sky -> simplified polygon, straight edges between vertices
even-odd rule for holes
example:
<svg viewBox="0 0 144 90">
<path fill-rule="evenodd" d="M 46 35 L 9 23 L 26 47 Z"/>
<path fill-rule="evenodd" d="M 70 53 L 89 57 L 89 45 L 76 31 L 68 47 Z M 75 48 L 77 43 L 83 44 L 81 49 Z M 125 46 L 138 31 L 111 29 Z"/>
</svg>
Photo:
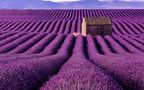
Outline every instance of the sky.
<svg viewBox="0 0 144 90">
<path fill-rule="evenodd" d="M 0 9 L 144 9 L 144 0 L 0 0 Z"/>
</svg>

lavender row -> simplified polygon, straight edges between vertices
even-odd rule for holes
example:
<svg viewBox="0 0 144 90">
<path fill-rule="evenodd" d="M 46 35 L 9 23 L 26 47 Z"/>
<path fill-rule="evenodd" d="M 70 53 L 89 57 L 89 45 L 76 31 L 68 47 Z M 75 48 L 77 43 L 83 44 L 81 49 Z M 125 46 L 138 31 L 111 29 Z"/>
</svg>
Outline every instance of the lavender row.
<svg viewBox="0 0 144 90">
<path fill-rule="evenodd" d="M 59 20 L 57 21 L 30 21 L 32 22 L 28 21 L 22 21 L 24 22 L 20 21 L 16 22 L 17 21 L 9 21 L 1 22 L 2 24 L 0 26 L 0 31 L 5 32 L 33 32 L 44 33 L 42 32 L 49 33 L 54 33 L 52 34 L 56 33 L 61 34 L 59 33 L 68 34 L 75 32 L 81 33 L 81 22 L 82 22 L 81 20 L 75 21 L 63 21 Z M 144 34 L 143 26 L 144 26 L 142 22 L 130 21 L 118 21 L 120 20 L 116 21 L 115 20 L 113 21 L 112 22 L 112 28 L 113 34 L 122 35 L 139 35 L 143 36 Z"/>
<path fill-rule="evenodd" d="M 63 40 L 65 39 L 65 35 L 63 34 L 55 34 L 37 33 L 28 33 L 30 34 L 23 32 L 19 32 L 21 33 L 4 33 L 0 35 L 1 38 L 2 36 L 2 40 L 0 42 L 0 53 L 3 54 L 21 54 L 25 55 L 32 54 L 40 54 L 44 55 L 46 52 L 48 56 L 50 54 L 54 54 L 56 53 L 58 48 L 63 44 Z M 143 52 L 144 50 L 144 39 L 140 37 L 135 36 L 134 35 L 132 39 L 131 36 L 123 35 L 119 36 L 114 34 L 112 36 L 108 36 L 102 37 L 98 35 L 94 37 L 95 43 L 98 49 L 98 52 L 101 54 L 110 55 L 114 54 L 131 53 L 136 53 Z M 81 48 L 81 44 L 79 44 L 78 49 L 83 48 L 82 46 Z M 80 43 L 82 41 L 78 39 Z M 85 43 L 87 43 L 86 41 Z M 56 45 L 53 45 L 54 44 Z M 42 47 L 39 47 L 40 46 Z M 118 47 L 120 48 L 117 48 Z"/>
<path fill-rule="evenodd" d="M 53 55 L 45 56 L 41 57 L 25 58 L 12 58 L 6 59 L 8 63 L 3 63 L 4 65 L 1 64 L 0 69 L 0 89 L 11 89 L 18 90 L 20 89 L 25 90 L 38 89 L 47 79 L 48 81 L 50 77 L 58 72 L 59 68 L 66 62 L 69 57 L 70 57 L 72 48 L 73 48 L 74 38 L 72 35 L 68 35 L 64 41 L 64 42 L 60 49 L 59 49 L 57 54 Z M 4 60 L 3 59 L 2 57 L 0 61 Z M 9 61 L 14 61 L 10 63 Z M 53 44 L 54 46 L 54 43 Z"/>
<path fill-rule="evenodd" d="M 111 77 L 101 69 L 100 68 L 95 66 L 88 61 L 84 56 L 78 55 L 75 56 L 76 52 L 61 68 L 58 74 L 52 77 L 47 83 L 42 86 L 40 90 L 59 90 L 63 89 L 72 90 L 81 90 L 79 89 L 86 90 L 118 90 L 122 90 L 122 87 Z"/>
<path fill-rule="evenodd" d="M 99 10 L 95 9 L 89 9 L 85 10 L 81 9 L 77 10 L 62 10 L 59 9 L 55 10 L 0 10 L 0 16 L 4 18 L 1 19 L 5 20 L 9 20 L 12 19 L 12 20 L 16 19 L 20 20 L 20 18 L 24 20 L 26 19 L 27 20 L 37 20 L 35 19 L 42 20 L 46 19 L 49 20 L 60 20 L 58 19 L 65 20 L 75 20 L 82 19 L 82 17 L 91 17 L 102 16 L 106 16 L 114 18 L 118 18 L 125 17 L 123 18 L 136 17 L 143 17 L 144 13 L 144 11 L 139 9 L 140 10 L 124 10 L 114 9 L 116 10 L 110 9 L 105 10 L 103 9 Z M 14 18 L 11 18 L 12 17 Z"/>
<path fill-rule="evenodd" d="M 36 42 L 40 45 L 46 45 L 47 50 L 42 49 L 46 51 L 41 56 L 31 55 L 25 55 L 26 53 L 20 56 L 15 55 L 8 57 L 1 56 L 0 65 L 1 76 L 0 77 L 1 89 L 13 89 L 17 90 L 21 89 L 23 90 L 28 89 L 36 89 L 40 88 L 43 90 L 52 89 L 52 90 L 65 88 L 66 89 L 95 89 L 113 89 L 117 90 L 126 89 L 130 90 L 133 89 L 141 90 L 144 88 L 143 71 L 143 59 L 142 55 L 143 51 L 143 40 L 137 37 L 119 36 L 115 35 L 111 36 L 104 36 L 106 37 L 97 36 L 93 38 L 91 35 L 84 37 L 80 35 L 75 38 L 70 34 L 66 36 L 64 35 L 58 35 L 52 34 L 47 37 L 45 33 L 38 34 L 30 33 L 31 34 L 26 34 L 27 40 L 29 35 L 35 35 L 28 40 L 28 41 L 24 43 L 16 49 L 14 49 L 15 52 L 21 50 L 21 48 L 31 50 L 37 51 L 36 43 Z M 35 44 L 33 49 L 29 49 L 24 45 L 28 46 L 32 44 Z M 49 76 L 56 74 L 56 75 L 49 80 Z M 128 52 L 135 53 L 139 54 L 131 54 Z M 46 81 L 48 82 L 45 85 L 44 82 Z M 14 44 L 13 48 L 14 46 L 18 44 Z M 63 67 L 60 69 L 61 65 Z"/>
<path fill-rule="evenodd" d="M 86 38 L 88 39 L 86 40 L 90 43 L 87 44 L 88 48 L 89 59 L 96 65 L 97 65 L 102 68 L 104 69 L 102 70 L 108 71 L 113 78 L 117 81 L 118 81 L 120 85 L 122 85 L 123 88 L 127 90 L 143 90 L 144 86 L 144 82 L 143 78 L 144 74 L 143 68 L 144 69 L 143 53 L 135 54 L 131 54 L 129 53 L 121 55 L 122 54 L 117 54 L 112 56 L 106 55 L 95 54 L 97 53 L 96 48 L 94 44 L 90 44 L 93 40 L 91 36 L 90 36 Z M 130 39 L 129 40 L 130 42 Z"/>
<path fill-rule="evenodd" d="M 74 41 L 74 37 L 72 35 L 68 35 L 65 39 L 64 37 L 66 36 L 62 35 L 58 35 L 58 36 L 51 34 L 53 35 L 49 35 L 45 37 L 47 38 L 43 38 L 45 39 L 41 41 L 40 44 L 45 43 L 45 42 L 42 42 L 48 38 L 49 38 L 49 40 L 54 38 L 56 36 L 57 39 L 55 39 L 51 42 L 49 41 L 46 43 L 50 43 L 50 45 L 46 47 L 47 46 L 45 46 L 41 47 L 43 48 L 47 47 L 46 48 L 45 50 L 44 48 L 45 52 L 43 50 L 41 53 L 35 54 L 29 54 L 31 53 L 27 54 L 26 53 L 20 54 L 15 54 L 13 55 L 12 53 L 4 54 L 0 56 L 1 58 L 0 63 L 1 65 L 6 64 L 10 62 L 13 62 L 26 59 L 36 58 L 48 56 L 53 55 L 59 54 L 61 55 L 65 54 L 64 55 L 66 54 L 64 53 L 71 54 L 70 50 L 71 51 L 74 44 L 73 45 Z M 15 51 L 19 51 L 23 50 L 24 46 L 21 50 L 21 48 L 20 48 L 13 50 Z M 63 42 L 64 43 L 59 43 L 62 42 L 61 38 L 63 38 L 64 41 Z M 35 48 L 33 49 L 37 50 L 35 49 L 39 50 L 41 49 Z M 58 39 L 59 37 L 60 39 Z"/>
<path fill-rule="evenodd" d="M 96 90 L 94 89 L 101 90 L 110 90 L 108 89 L 120 90 L 123 88 L 116 82 L 105 72 L 101 69 L 95 66 L 92 63 L 91 64 L 87 58 L 85 51 L 85 38 L 80 35 L 79 35 L 76 40 L 75 43 L 71 58 L 63 65 L 57 75 L 53 76 L 48 82 L 41 87 L 41 90 L 49 90 L 47 89 L 54 90 L 66 89 L 71 90 L 77 90 L 81 89 L 86 90 Z"/>
<path fill-rule="evenodd" d="M 14 21 L 8 22 L 10 21 L 3 21 L 6 23 L 0 22 L 2 23 L 0 27 L 0 31 L 11 32 L 38 32 L 42 33 L 40 32 L 53 33 L 62 33 L 67 34 L 75 32 L 81 32 L 79 28 L 77 27 L 81 27 L 81 22 L 79 21 L 20 21 L 16 22 L 18 21 Z M 78 23 L 78 24 L 75 23 L 79 22 Z"/>
</svg>

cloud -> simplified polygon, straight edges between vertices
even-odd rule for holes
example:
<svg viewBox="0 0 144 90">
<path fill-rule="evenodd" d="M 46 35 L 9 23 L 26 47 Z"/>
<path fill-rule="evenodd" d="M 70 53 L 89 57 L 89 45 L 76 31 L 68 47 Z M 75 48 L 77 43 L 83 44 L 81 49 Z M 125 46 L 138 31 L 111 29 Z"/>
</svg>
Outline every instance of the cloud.
<svg viewBox="0 0 144 90">
<path fill-rule="evenodd" d="M 97 0 L 101 2 L 107 2 L 114 1 L 116 0 Z"/>
<path fill-rule="evenodd" d="M 41 0 L 43 1 L 47 1 L 58 2 L 56 3 L 61 2 L 73 2 L 82 1 L 80 0 Z"/>
</svg>

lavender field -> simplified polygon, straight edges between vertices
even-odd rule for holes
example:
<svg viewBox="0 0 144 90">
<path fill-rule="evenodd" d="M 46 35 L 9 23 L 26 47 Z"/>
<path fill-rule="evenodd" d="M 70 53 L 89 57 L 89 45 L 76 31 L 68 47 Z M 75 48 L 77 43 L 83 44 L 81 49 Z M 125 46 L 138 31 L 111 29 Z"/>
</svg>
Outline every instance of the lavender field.
<svg viewBox="0 0 144 90">
<path fill-rule="evenodd" d="M 0 10 L 0 90 L 144 90 L 144 25 L 144 10 L 142 9 L 101 9 L 89 9 L 66 10 L 57 9 L 53 10 Z M 85 37 L 80 34 L 75 38 L 72 33 L 76 32 L 81 33 L 81 25 L 83 17 L 98 17 L 103 16 L 110 17 L 112 21 L 112 36 L 107 35 L 103 37 L 99 35 L 93 37 L 89 34 Z"/>
</svg>

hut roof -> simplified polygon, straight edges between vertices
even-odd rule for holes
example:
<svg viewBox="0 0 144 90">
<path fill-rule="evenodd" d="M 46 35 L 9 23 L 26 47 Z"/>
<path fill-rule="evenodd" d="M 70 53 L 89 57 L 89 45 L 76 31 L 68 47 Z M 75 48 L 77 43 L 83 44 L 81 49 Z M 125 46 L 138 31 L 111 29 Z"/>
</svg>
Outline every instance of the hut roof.
<svg viewBox="0 0 144 90">
<path fill-rule="evenodd" d="M 111 25 L 112 23 L 111 24 L 111 19 L 108 17 L 90 17 L 86 18 L 83 18 L 83 20 L 86 24 L 87 25 Z"/>
</svg>

